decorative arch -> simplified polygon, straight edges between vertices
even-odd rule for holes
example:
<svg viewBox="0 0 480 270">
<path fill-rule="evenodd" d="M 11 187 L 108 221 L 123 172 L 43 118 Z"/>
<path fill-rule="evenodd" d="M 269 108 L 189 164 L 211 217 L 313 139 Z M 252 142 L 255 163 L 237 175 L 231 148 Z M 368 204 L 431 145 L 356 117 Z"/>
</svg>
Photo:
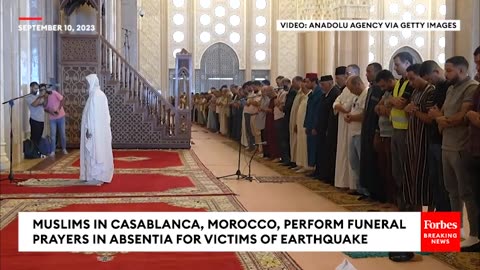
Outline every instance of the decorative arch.
<svg viewBox="0 0 480 270">
<path fill-rule="evenodd" d="M 61 0 L 60 5 L 60 9 L 63 9 L 66 14 L 66 15 L 70 16 L 77 8 L 85 4 L 86 4 L 97 10 L 99 10 L 100 2 L 99 0 Z"/>
<path fill-rule="evenodd" d="M 209 46 L 202 55 L 201 59 L 200 68 L 201 83 L 200 92 L 207 92 L 212 87 L 219 88 L 220 86 L 225 84 L 229 85 L 233 83 L 239 84 L 241 79 L 239 67 L 239 58 L 233 48 L 226 44 L 221 42 L 219 42 Z"/>
<path fill-rule="evenodd" d="M 391 56 L 389 62 L 389 70 L 391 70 L 394 76 L 399 76 L 394 69 L 394 56 L 401 52 L 407 52 L 411 54 L 413 58 L 413 62 L 412 64 L 418 63 L 422 63 L 423 61 L 421 56 L 419 52 L 411 47 L 407 46 L 405 46 L 396 50 Z"/>
</svg>

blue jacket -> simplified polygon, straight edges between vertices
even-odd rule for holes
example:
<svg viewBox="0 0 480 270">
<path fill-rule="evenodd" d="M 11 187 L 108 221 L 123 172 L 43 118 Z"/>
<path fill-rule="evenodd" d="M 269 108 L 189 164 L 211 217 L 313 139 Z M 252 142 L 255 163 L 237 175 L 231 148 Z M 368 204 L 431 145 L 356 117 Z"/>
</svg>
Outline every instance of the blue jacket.
<svg viewBox="0 0 480 270">
<path fill-rule="evenodd" d="M 305 128 L 309 131 L 315 128 L 317 125 L 318 118 L 317 113 L 319 104 L 321 100 L 322 94 L 323 96 L 323 91 L 319 85 L 317 85 L 314 89 L 310 95 L 308 99 L 307 106 L 306 114 L 304 124 L 304 128 Z"/>
</svg>

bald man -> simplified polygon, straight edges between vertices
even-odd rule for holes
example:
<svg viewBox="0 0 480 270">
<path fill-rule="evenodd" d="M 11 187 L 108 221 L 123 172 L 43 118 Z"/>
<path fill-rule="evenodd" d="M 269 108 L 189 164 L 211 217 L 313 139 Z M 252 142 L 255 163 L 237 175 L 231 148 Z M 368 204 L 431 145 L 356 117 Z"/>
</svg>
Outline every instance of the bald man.
<svg viewBox="0 0 480 270">
<path fill-rule="evenodd" d="M 346 86 L 354 96 L 351 112 L 344 116 L 344 121 L 350 126 L 348 127 L 350 134 L 349 159 L 351 169 L 353 173 L 352 177 L 356 187 L 356 191 L 364 198 L 369 197 L 369 193 L 367 189 L 361 186 L 359 181 L 360 173 L 361 138 L 362 124 L 364 116 L 365 104 L 368 90 L 365 84 L 359 76 L 355 75 L 348 78 Z"/>
</svg>

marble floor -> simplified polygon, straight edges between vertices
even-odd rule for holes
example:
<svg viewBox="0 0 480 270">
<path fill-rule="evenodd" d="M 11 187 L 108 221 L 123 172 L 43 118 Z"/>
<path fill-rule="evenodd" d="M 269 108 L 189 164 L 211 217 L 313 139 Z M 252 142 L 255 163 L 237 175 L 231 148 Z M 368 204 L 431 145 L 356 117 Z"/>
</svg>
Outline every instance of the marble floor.
<svg viewBox="0 0 480 270">
<path fill-rule="evenodd" d="M 255 181 L 237 180 L 234 176 L 231 180 L 224 180 L 227 185 L 237 194 L 240 201 L 248 211 L 267 211 L 271 212 L 280 211 L 328 212 L 333 211 L 338 212 L 347 210 L 318 195 L 301 185 L 294 183 L 260 183 Z M 304 270 L 334 270 L 346 258 L 354 265 L 357 270 L 399 270 L 404 269 L 415 270 L 426 269 L 445 270 L 453 268 L 431 256 L 417 256 L 414 261 L 403 263 L 395 263 L 386 258 L 376 258 L 352 259 L 342 253 L 336 252 L 294 252 L 290 254 Z M 206 166 L 217 176 L 235 173 L 237 165 L 238 152 L 221 142 L 229 140 L 220 135 L 211 133 L 197 126 L 192 134 L 192 148 Z M 252 176 L 278 176 L 277 172 L 253 160 L 252 167 Z M 246 157 L 241 157 L 241 172 L 246 173 Z"/>
</svg>

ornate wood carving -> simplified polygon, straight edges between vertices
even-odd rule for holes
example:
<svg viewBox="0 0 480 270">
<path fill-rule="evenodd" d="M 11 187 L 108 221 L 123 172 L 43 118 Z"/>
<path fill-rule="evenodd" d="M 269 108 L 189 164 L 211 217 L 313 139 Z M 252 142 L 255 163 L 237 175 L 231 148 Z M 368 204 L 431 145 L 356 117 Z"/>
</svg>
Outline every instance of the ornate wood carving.
<svg viewBox="0 0 480 270">
<path fill-rule="evenodd" d="M 63 9 L 65 13 L 69 16 L 79 7 L 85 4 L 86 4 L 98 10 L 100 0 L 60 0 L 60 9 Z"/>
<path fill-rule="evenodd" d="M 92 66 L 78 65 L 76 66 L 63 66 L 61 72 L 62 79 L 61 82 L 61 92 L 65 99 L 65 104 L 64 106 L 66 114 L 66 131 L 67 143 L 69 147 L 78 147 L 80 143 L 80 133 L 82 113 L 88 96 L 87 84 L 85 78 L 88 74 L 97 73 L 97 66 Z"/>
<path fill-rule="evenodd" d="M 98 39 L 96 35 L 84 35 L 80 36 L 76 35 L 61 35 L 61 59 L 62 63 L 77 62 L 87 63 L 92 64 L 98 62 L 98 56 L 97 52 L 98 44 Z"/>
<path fill-rule="evenodd" d="M 61 64 L 60 71 L 61 91 L 65 98 L 66 124 L 67 143 L 69 147 L 78 147 L 80 142 L 80 131 L 83 108 L 88 97 L 85 77 L 92 73 L 98 74 L 103 89 L 108 98 L 111 118 L 112 142 L 114 148 L 190 148 L 191 129 L 190 110 L 181 110 L 170 105 L 163 98 L 118 52 L 100 36 L 94 35 L 61 35 L 60 39 L 61 49 L 60 54 Z"/>
</svg>

